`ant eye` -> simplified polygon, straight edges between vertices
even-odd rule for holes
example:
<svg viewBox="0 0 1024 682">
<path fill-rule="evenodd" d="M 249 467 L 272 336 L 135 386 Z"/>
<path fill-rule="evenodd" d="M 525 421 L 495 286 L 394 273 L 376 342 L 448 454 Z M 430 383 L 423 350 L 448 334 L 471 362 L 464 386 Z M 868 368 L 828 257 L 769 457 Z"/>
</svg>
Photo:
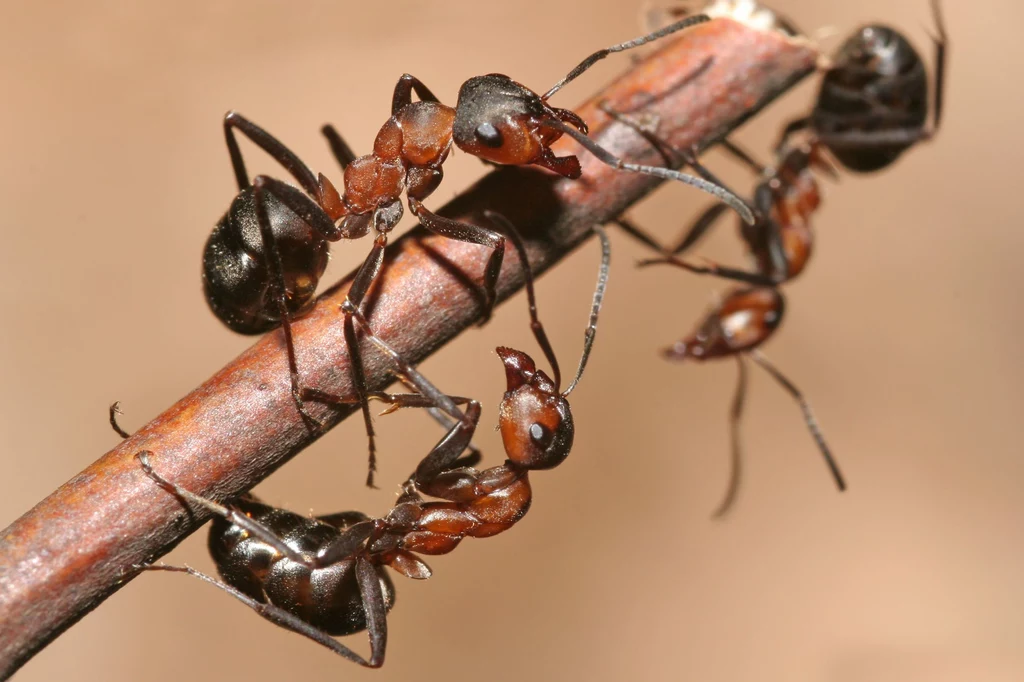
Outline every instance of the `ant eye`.
<svg viewBox="0 0 1024 682">
<path fill-rule="evenodd" d="M 492 124 L 488 122 L 480 124 L 475 131 L 475 135 L 483 144 L 491 148 L 500 148 L 504 142 L 501 132 Z"/>
<path fill-rule="evenodd" d="M 533 423 L 529 429 L 529 433 L 532 440 L 538 445 L 545 448 L 551 441 L 553 434 L 550 430 L 546 428 L 540 423 Z"/>
</svg>

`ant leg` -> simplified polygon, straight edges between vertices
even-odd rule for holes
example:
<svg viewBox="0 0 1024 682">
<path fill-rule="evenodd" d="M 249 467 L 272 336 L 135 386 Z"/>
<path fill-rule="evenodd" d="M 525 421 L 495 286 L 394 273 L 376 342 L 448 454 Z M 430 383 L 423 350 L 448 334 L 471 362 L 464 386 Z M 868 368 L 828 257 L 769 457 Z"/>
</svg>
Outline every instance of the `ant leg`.
<svg viewBox="0 0 1024 682">
<path fill-rule="evenodd" d="M 731 141 L 727 138 L 723 138 L 719 143 L 725 151 L 744 164 L 751 168 L 756 175 L 764 175 L 768 168 L 763 164 L 758 161 L 748 152 L 742 147 Z"/>
<path fill-rule="evenodd" d="M 627 234 L 640 242 L 653 249 L 663 256 L 678 255 L 687 250 L 696 243 L 721 216 L 728 207 L 724 204 L 718 203 L 712 205 L 701 214 L 692 224 L 681 240 L 677 244 L 670 248 L 664 246 L 648 233 L 629 219 L 624 217 L 616 218 L 613 222 Z"/>
<path fill-rule="evenodd" d="M 455 424 L 420 462 L 413 477 L 417 486 L 423 486 L 443 472 L 452 468 L 454 463 L 470 443 L 479 421 L 481 410 L 479 402 L 472 400 L 468 401 L 465 414 L 460 410 L 451 396 L 443 393 L 423 375 L 406 361 L 396 350 L 375 334 L 362 314 L 356 309 L 351 317 L 360 327 L 365 336 L 395 363 L 399 375 L 420 394 L 406 396 L 405 403 L 409 406 L 418 407 L 435 406 L 455 420 Z M 423 490 L 429 494 L 429 489 Z"/>
<path fill-rule="evenodd" d="M 500 227 L 502 232 L 511 239 L 517 252 L 524 277 L 529 313 L 531 321 L 531 329 L 551 368 L 556 391 L 561 384 L 561 372 L 555 355 L 543 325 L 538 317 L 533 273 L 522 237 L 515 225 L 504 216 L 494 211 L 485 210 L 484 215 L 491 223 Z"/>
<path fill-rule="evenodd" d="M 227 145 L 240 191 L 250 186 L 243 158 L 233 129 L 238 130 L 283 166 L 310 195 L 319 197 L 319 187 L 316 178 L 308 167 L 289 149 L 273 136 L 235 111 L 226 113 L 223 123 Z"/>
<path fill-rule="evenodd" d="M 175 566 L 160 564 L 139 567 L 144 570 L 177 572 L 189 574 L 219 588 L 247 606 L 269 622 L 303 636 L 327 648 L 346 659 L 366 667 L 378 667 L 383 661 L 384 649 L 374 650 L 374 636 L 371 631 L 371 660 L 368 661 L 324 632 L 312 626 L 291 613 L 275 605 L 258 601 L 229 585 L 188 566 Z M 367 608 L 368 624 L 371 609 Z M 366 596 L 364 595 L 364 606 L 370 606 L 365 603 Z"/>
<path fill-rule="evenodd" d="M 742 446 L 740 428 L 747 387 L 747 368 L 742 355 L 736 355 L 738 370 L 738 378 L 733 401 L 730 412 L 730 432 L 731 458 L 730 475 L 725 494 L 718 507 L 712 514 L 712 518 L 722 518 L 732 508 L 739 490 L 742 477 Z"/>
<path fill-rule="evenodd" d="M 368 442 L 368 473 L 366 483 L 367 487 L 374 487 L 374 476 L 376 469 L 376 454 L 375 435 L 372 416 L 369 406 L 369 394 L 366 384 L 365 371 L 352 316 L 358 313 L 366 294 L 381 268 L 388 238 L 386 232 L 378 232 L 371 251 L 357 273 L 342 305 L 344 316 L 343 329 L 351 364 L 351 380 L 362 411 Z"/>
<path fill-rule="evenodd" d="M 409 197 L 410 211 L 420 219 L 424 227 L 437 234 L 456 240 L 491 247 L 493 251 L 486 266 L 483 283 L 486 298 L 481 325 L 489 320 L 496 302 L 496 287 L 505 252 L 506 242 L 505 236 L 491 229 L 449 219 L 432 213 L 417 199 Z"/>
<path fill-rule="evenodd" d="M 273 531 L 245 514 L 193 493 L 167 480 L 155 472 L 148 459 L 152 451 L 142 450 L 135 455 L 146 475 L 162 488 L 187 503 L 204 509 L 223 518 L 270 545 L 281 554 L 296 562 L 311 568 L 317 567 L 300 552 L 290 547 Z"/>
<path fill-rule="evenodd" d="M 934 87 L 935 91 L 933 107 L 932 135 L 938 131 L 943 110 L 946 63 L 946 55 L 948 47 L 948 37 L 943 16 L 940 5 L 940 0 L 932 0 L 932 8 L 937 30 L 937 36 L 932 37 L 935 46 Z"/>
<path fill-rule="evenodd" d="M 768 361 L 766 357 L 757 350 L 750 351 L 750 357 L 769 373 L 794 399 L 800 407 L 807 427 L 824 457 L 837 486 L 840 491 L 845 491 L 846 483 L 825 441 L 819 425 L 807 401 L 797 387 L 784 376 Z"/>
<path fill-rule="evenodd" d="M 637 263 L 637 267 L 645 267 L 658 264 L 669 264 L 695 274 L 710 275 L 736 281 L 752 284 L 757 286 L 776 287 L 780 284 L 777 280 L 765 275 L 721 266 L 712 262 L 704 266 L 695 265 L 674 256 L 667 256 L 656 258 L 644 259 Z"/>
<path fill-rule="evenodd" d="M 266 263 L 276 286 L 276 297 L 284 335 L 293 399 L 302 419 L 310 430 L 318 433 L 322 428 L 322 424 L 307 411 L 302 397 L 291 320 L 291 313 L 288 308 L 286 296 L 286 286 L 282 261 L 274 239 L 266 206 L 265 193 L 270 193 L 292 209 L 288 202 L 297 196 L 302 198 L 312 207 L 317 209 L 310 215 L 296 214 L 303 218 L 307 224 L 314 228 L 317 219 L 329 220 L 322 210 L 306 197 L 292 187 L 290 192 L 284 190 L 290 186 L 267 176 L 260 175 L 255 178 L 254 184 L 257 220 L 264 245 Z"/>
<path fill-rule="evenodd" d="M 719 204 L 710 208 L 702 214 L 671 253 L 664 253 L 660 257 L 641 260 L 637 266 L 643 267 L 655 264 L 670 264 L 697 274 L 710 275 L 756 285 L 774 287 L 779 284 L 779 272 L 784 276 L 789 271 L 788 262 L 779 226 L 776 221 L 766 218 L 770 213 L 773 197 L 769 184 L 761 183 L 755 192 L 754 207 L 758 220 L 751 228 L 743 230 L 743 236 L 751 251 L 755 253 L 768 252 L 772 272 L 753 272 L 721 266 L 709 261 L 708 265 L 698 266 L 678 258 L 677 254 L 687 249 L 700 238 L 720 216 L 724 205 Z"/>
<path fill-rule="evenodd" d="M 130 437 L 130 434 L 121 428 L 117 421 L 117 415 L 123 415 L 119 401 L 114 401 L 109 407 L 109 421 L 112 428 L 122 439 L 126 439 Z"/>
<path fill-rule="evenodd" d="M 412 103 L 412 92 L 414 91 L 421 101 L 434 102 L 439 102 L 438 98 L 417 78 L 407 73 L 401 76 L 395 87 L 393 96 L 391 113 L 393 117 L 403 107 Z"/>
<path fill-rule="evenodd" d="M 366 617 L 367 629 L 371 646 L 371 655 L 368 667 L 376 668 L 381 666 L 384 661 L 387 639 L 387 625 L 386 618 L 387 610 L 378 575 L 374 566 L 365 558 L 359 558 L 356 562 L 356 576 Z"/>
<path fill-rule="evenodd" d="M 624 232 L 631 237 L 660 254 L 667 254 L 666 248 L 652 236 L 633 222 L 628 218 L 621 216 L 611 221 L 616 225 Z M 714 206 L 724 206 L 719 203 Z"/>
<path fill-rule="evenodd" d="M 315 177 L 311 170 L 289 149 L 281 142 L 261 128 L 236 112 L 232 111 L 225 116 L 224 127 L 226 140 L 240 192 L 250 186 L 242 155 L 233 131 L 237 129 L 284 167 L 310 196 L 315 197 L 317 203 L 334 221 L 346 214 L 346 209 L 336 188 L 322 173 Z M 332 225 L 332 229 L 325 234 L 339 233 Z M 340 236 L 331 237 L 327 239 L 338 240 Z"/>
<path fill-rule="evenodd" d="M 701 238 L 705 235 L 712 225 L 716 223 L 724 213 L 727 208 L 725 204 L 718 203 L 711 206 L 698 216 L 680 240 L 670 249 L 670 253 L 678 255 L 690 249 Z"/>
<path fill-rule="evenodd" d="M 661 29 L 623 43 L 618 44 L 595 52 L 581 62 L 551 88 L 540 98 L 545 101 L 563 87 L 589 69 L 597 62 L 612 54 L 632 49 L 697 24 L 709 21 L 710 17 L 704 14 L 699 14 L 687 17 Z"/>
<path fill-rule="evenodd" d="M 327 140 L 332 153 L 343 171 L 346 169 L 349 164 L 357 158 L 356 155 L 335 128 L 330 124 L 326 124 L 321 128 L 321 132 Z"/>
<path fill-rule="evenodd" d="M 791 136 L 798 132 L 812 127 L 812 118 L 808 116 L 795 119 L 791 121 L 784 127 L 779 139 L 776 143 L 774 148 L 777 153 L 786 146 Z"/>
<path fill-rule="evenodd" d="M 560 130 L 577 141 L 603 163 L 620 170 L 645 174 L 664 179 L 679 181 L 705 191 L 725 203 L 739 214 L 746 223 L 753 224 L 755 220 L 753 213 L 743 200 L 734 193 L 716 183 L 668 168 L 643 165 L 623 161 L 588 137 L 572 127 L 554 118 L 546 118 L 543 125 Z"/>
</svg>

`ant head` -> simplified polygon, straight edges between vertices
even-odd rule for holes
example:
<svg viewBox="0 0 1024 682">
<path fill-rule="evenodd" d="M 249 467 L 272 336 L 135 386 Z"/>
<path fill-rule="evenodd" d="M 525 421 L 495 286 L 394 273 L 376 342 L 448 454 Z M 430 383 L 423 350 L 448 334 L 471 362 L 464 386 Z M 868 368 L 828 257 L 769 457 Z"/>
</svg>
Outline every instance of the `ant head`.
<svg viewBox="0 0 1024 682">
<path fill-rule="evenodd" d="M 456 145 L 465 152 L 494 163 L 510 165 L 527 165 L 539 159 L 549 144 L 559 136 L 560 132 L 542 128 L 542 121 L 555 116 L 538 94 L 504 75 L 490 74 L 469 79 L 460 87 L 453 126 L 453 138 Z"/>
<path fill-rule="evenodd" d="M 527 354 L 500 346 L 496 351 L 506 367 L 507 389 L 499 409 L 499 426 L 507 456 L 513 462 L 527 469 L 548 469 L 557 466 L 567 457 L 572 445 L 574 433 L 573 421 L 568 402 L 557 390 L 552 380 L 542 371 L 537 369 L 533 360 Z"/>
<path fill-rule="evenodd" d="M 882 25 L 868 25 L 860 28 L 842 44 L 835 58 L 836 68 L 849 71 L 851 78 L 855 75 L 896 76 L 915 65 L 920 59 L 913 47 L 905 37 L 893 28 Z"/>
<path fill-rule="evenodd" d="M 781 322 L 784 309 L 784 299 L 777 289 L 768 286 L 734 290 L 722 302 L 712 309 L 695 333 L 679 341 L 664 351 L 664 355 L 670 359 L 682 360 L 688 358 L 703 360 L 731 355 L 752 350 L 768 339 Z"/>
</svg>

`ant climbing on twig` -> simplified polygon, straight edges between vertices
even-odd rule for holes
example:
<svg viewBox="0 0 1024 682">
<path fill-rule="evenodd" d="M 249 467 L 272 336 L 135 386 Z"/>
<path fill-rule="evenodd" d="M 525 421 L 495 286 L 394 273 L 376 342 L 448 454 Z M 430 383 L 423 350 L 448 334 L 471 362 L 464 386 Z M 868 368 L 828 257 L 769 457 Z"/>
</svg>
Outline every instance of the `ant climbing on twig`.
<svg viewBox="0 0 1024 682">
<path fill-rule="evenodd" d="M 506 371 L 507 389 L 499 408 L 499 427 L 508 459 L 501 465 L 481 471 L 472 468 L 479 456 L 460 456 L 470 442 L 479 414 L 479 402 L 443 395 L 385 343 L 375 336 L 359 315 L 354 318 L 375 344 L 395 360 L 402 378 L 421 392 L 402 395 L 372 394 L 395 407 L 439 406 L 457 420 L 454 426 L 423 460 L 405 484 L 394 508 L 384 518 L 372 519 L 356 511 L 309 518 L 263 504 L 248 494 L 225 506 L 195 494 L 165 479 L 154 470 L 151 451 L 136 454 L 147 477 L 188 504 L 215 514 L 208 546 L 224 582 L 186 566 L 150 565 L 141 568 L 189 573 L 227 592 L 271 622 L 302 635 L 363 666 L 379 667 L 384 661 L 387 638 L 386 614 L 394 603 L 394 587 L 383 566 L 414 579 L 430 578 L 431 568 L 416 554 L 437 555 L 453 551 L 464 537 L 489 537 L 509 529 L 528 512 L 532 498 L 528 472 L 552 468 L 563 462 L 572 446 L 574 427 L 567 397 L 581 377 L 592 347 L 608 271 L 610 249 L 606 234 L 598 227 L 602 245 L 602 263 L 581 359 L 574 381 L 564 391 L 524 353 L 504 347 L 496 349 Z M 366 659 L 332 637 L 368 630 L 372 654 Z M 537 315 L 529 264 L 521 250 L 534 336 L 546 338 Z M 487 218 L 501 223 L 518 247 L 522 245 L 512 226 L 494 213 Z M 455 403 L 470 405 L 462 416 Z M 424 494 L 441 500 L 425 501 Z"/>
<path fill-rule="evenodd" d="M 707 181 L 670 169 L 634 164 L 621 160 L 587 136 L 587 124 L 570 110 L 551 107 L 547 102 L 556 92 L 610 54 L 630 50 L 709 19 L 699 14 L 652 33 L 593 53 L 541 96 L 506 76 L 495 74 L 470 78 L 461 86 L 455 108 L 443 105 L 419 79 L 407 74 L 398 79 L 392 99 L 392 115 L 377 134 L 371 153 L 358 158 L 332 127 L 325 130 L 333 152 L 344 171 L 343 194 L 323 175 L 315 176 L 297 157 L 272 136 L 234 112 L 227 115 L 225 129 L 240 193 L 208 242 L 205 261 L 208 300 L 215 313 L 236 332 L 259 333 L 280 324 L 284 327 L 294 399 L 309 426 L 320 428 L 304 408 L 304 399 L 315 395 L 300 388 L 290 321 L 307 310 L 327 257 L 327 241 L 356 238 L 375 231 L 374 245 L 355 277 L 343 305 L 345 338 L 350 352 L 353 384 L 362 409 L 369 442 L 369 482 L 372 486 L 376 448 L 361 357 L 358 351 L 354 319 L 381 267 L 388 236 L 403 214 L 401 198 L 405 193 L 411 211 L 431 232 L 493 249 L 484 272 L 484 319 L 489 317 L 495 301 L 495 289 L 505 250 L 505 236 L 492 229 L 443 217 L 430 212 L 423 203 L 439 186 L 451 144 L 488 162 L 507 165 L 538 165 L 571 180 L 581 177 L 581 167 L 576 156 L 555 157 L 550 145 L 567 134 L 604 163 L 621 170 L 684 182 L 709 192 L 752 221 L 749 209 L 737 197 Z M 233 132 L 236 128 L 282 164 L 300 184 L 306 193 L 266 176 L 258 176 L 250 186 Z"/>
<path fill-rule="evenodd" d="M 693 359 L 700 361 L 731 356 L 736 358 L 739 371 L 738 382 L 730 414 L 732 464 L 730 480 L 725 496 L 713 515 L 720 518 L 731 508 L 739 488 L 741 472 L 739 427 L 746 393 L 746 368 L 743 358 L 749 357 L 766 370 L 798 403 L 803 413 L 806 424 L 824 458 L 839 490 L 845 491 L 846 483 L 831 453 L 809 404 L 796 386 L 768 361 L 758 349 L 775 331 L 781 323 L 785 306 L 783 297 L 779 289 L 768 287 L 755 287 L 734 290 L 709 311 L 694 333 L 664 351 L 665 357 L 675 360 Z"/>
</svg>

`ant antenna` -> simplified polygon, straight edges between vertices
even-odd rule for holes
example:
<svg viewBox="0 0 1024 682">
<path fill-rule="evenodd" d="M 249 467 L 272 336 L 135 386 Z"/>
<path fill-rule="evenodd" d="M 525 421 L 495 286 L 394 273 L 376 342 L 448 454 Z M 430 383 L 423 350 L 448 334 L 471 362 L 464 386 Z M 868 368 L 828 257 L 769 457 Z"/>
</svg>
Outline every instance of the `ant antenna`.
<svg viewBox="0 0 1024 682">
<path fill-rule="evenodd" d="M 737 361 L 738 369 L 737 383 L 730 414 L 731 467 L 729 480 L 725 495 L 712 515 L 713 519 L 719 519 L 725 516 L 732 507 L 736 499 L 742 479 L 742 447 L 740 427 L 747 389 L 747 367 L 742 354 L 735 356 Z"/>
<path fill-rule="evenodd" d="M 703 179 L 668 168 L 636 164 L 623 161 L 575 128 L 555 118 L 544 118 L 543 125 L 560 131 L 574 139 L 602 162 L 614 168 L 653 176 L 668 180 L 675 180 L 695 187 L 715 197 L 737 212 L 746 224 L 755 225 L 755 218 L 750 208 L 737 195 L 718 185 Z"/>
<path fill-rule="evenodd" d="M 603 302 L 609 274 L 611 247 L 607 233 L 602 226 L 596 225 L 592 228 L 601 241 L 602 254 L 597 283 L 594 294 L 590 318 L 585 334 L 583 351 L 576 374 L 572 382 L 561 395 L 566 398 L 574 389 L 580 380 L 586 366 L 596 335 L 598 315 Z"/>
<path fill-rule="evenodd" d="M 768 361 L 766 357 L 757 350 L 749 352 L 750 357 L 769 373 L 796 401 L 802 410 L 807 427 L 822 453 L 840 492 L 846 490 L 846 483 L 833 457 L 809 404 L 796 386 Z"/>
<path fill-rule="evenodd" d="M 597 62 L 614 53 L 625 51 L 640 46 L 696 24 L 702 23 L 710 20 L 709 16 L 702 14 L 687 17 L 666 27 L 638 38 L 597 51 L 589 56 L 573 69 L 542 96 L 541 100 L 546 101 L 565 85 L 574 80 L 590 68 Z"/>
<path fill-rule="evenodd" d="M 525 282 L 531 326 L 534 335 L 552 369 L 553 378 L 556 388 L 561 385 L 561 373 L 556 357 L 537 312 L 534 278 L 523 239 L 515 225 L 503 215 L 491 210 L 484 210 L 484 217 L 511 239 L 518 255 Z"/>
</svg>

